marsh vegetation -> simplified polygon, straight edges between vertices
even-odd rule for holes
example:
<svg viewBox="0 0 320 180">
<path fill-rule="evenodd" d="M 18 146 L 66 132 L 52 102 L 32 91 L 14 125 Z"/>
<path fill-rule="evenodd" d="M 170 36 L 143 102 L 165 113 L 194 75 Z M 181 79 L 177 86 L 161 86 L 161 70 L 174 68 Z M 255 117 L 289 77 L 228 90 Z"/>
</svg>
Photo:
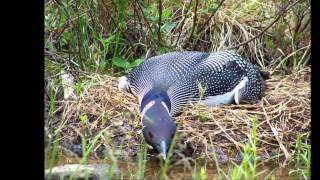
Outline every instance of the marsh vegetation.
<svg viewBox="0 0 320 180">
<path fill-rule="evenodd" d="M 186 179 L 272 179 L 287 178 L 310 179 L 311 156 L 310 151 L 310 48 L 310 1 L 306 0 L 289 1 L 247 0 L 198 0 L 172 1 L 162 0 L 155 1 L 139 0 L 128 1 L 122 0 L 50 0 L 45 3 L 45 146 L 45 166 L 48 170 L 47 179 L 51 177 L 50 169 L 55 166 L 69 164 L 107 164 L 106 175 L 109 179 L 115 178 L 148 179 L 167 179 L 171 178 Z M 159 160 L 156 153 L 145 144 L 142 137 L 138 105 L 135 97 L 117 90 L 116 79 L 141 63 L 147 52 L 156 55 L 172 51 L 190 50 L 210 52 L 232 48 L 262 69 L 271 72 L 271 77 L 267 82 L 266 94 L 261 101 L 255 104 L 230 105 L 219 108 L 210 108 L 193 104 L 175 118 L 178 128 L 174 143 L 170 150 L 169 157 L 166 161 Z M 66 96 L 66 86 L 71 86 L 71 95 Z M 70 82 L 65 82 L 64 75 L 68 75 Z"/>
</svg>

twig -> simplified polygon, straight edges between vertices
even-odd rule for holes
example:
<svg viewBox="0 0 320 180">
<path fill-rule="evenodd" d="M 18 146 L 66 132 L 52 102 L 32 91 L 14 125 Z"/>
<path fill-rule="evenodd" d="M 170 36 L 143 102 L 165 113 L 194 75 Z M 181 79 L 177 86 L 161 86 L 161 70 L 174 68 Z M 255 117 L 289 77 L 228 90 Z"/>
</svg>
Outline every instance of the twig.
<svg viewBox="0 0 320 180">
<path fill-rule="evenodd" d="M 225 49 L 226 50 L 234 49 L 249 43 L 254 40 L 261 36 L 274 24 L 287 12 L 295 5 L 301 0 L 298 0 L 296 1 L 280 12 L 280 13 L 275 20 L 271 23 L 257 35 L 254 37 L 246 41 L 239 44 Z"/>
<path fill-rule="evenodd" d="M 226 0 L 221 0 L 216 10 L 213 11 L 210 16 L 202 25 L 199 29 L 198 28 L 197 34 L 205 27 L 214 16 L 215 14 L 224 2 Z"/>
<path fill-rule="evenodd" d="M 310 23 L 311 22 L 311 18 L 309 17 L 307 21 L 301 29 L 301 32 L 303 32 L 307 27 Z"/>
<path fill-rule="evenodd" d="M 290 157 L 290 155 L 287 150 L 282 143 L 278 136 L 278 132 L 277 131 L 271 124 L 269 120 L 269 118 L 263 105 L 263 100 L 261 106 L 265 116 L 266 120 L 272 131 L 280 147 L 280 148 L 283 152 L 286 158 L 287 161 Z"/>
<path fill-rule="evenodd" d="M 81 70 L 86 70 L 84 69 L 85 65 L 86 64 L 84 64 L 81 52 L 82 45 L 80 35 L 81 31 L 80 33 L 80 16 L 78 10 L 77 6 L 78 7 L 79 7 L 78 2 L 79 1 L 76 1 L 77 17 L 77 34 L 78 50 L 78 55 L 79 57 Z"/>
<path fill-rule="evenodd" d="M 240 143 L 234 140 L 225 130 L 217 121 L 215 121 L 216 125 L 222 130 L 229 140 L 233 142 L 236 146 L 235 146 L 240 152 L 240 147 L 244 148 L 242 147 L 244 146 Z"/>
<path fill-rule="evenodd" d="M 197 12 L 199 1 L 200 0 L 196 0 L 195 9 L 194 7 L 194 12 L 193 23 L 192 28 L 188 41 L 187 40 L 183 47 L 184 48 L 186 48 L 191 40 L 192 40 L 196 25 L 197 21 Z"/>
<path fill-rule="evenodd" d="M 111 0 L 111 3 L 114 8 L 113 10 L 115 10 L 115 13 L 118 14 L 119 14 L 119 11 L 117 5 L 114 1 L 115 0 Z M 104 0 L 103 2 L 102 0 L 103 4 L 105 4 Z"/>
<path fill-rule="evenodd" d="M 152 36 L 152 31 L 151 26 L 148 20 L 143 12 L 143 10 L 141 6 L 137 0 L 136 2 L 142 15 L 144 20 L 147 25 L 148 30 L 149 30 L 148 34 L 149 38 L 149 41 L 148 41 L 150 45 L 151 45 L 153 41 Z"/>
<path fill-rule="evenodd" d="M 87 2 L 90 9 L 88 11 L 90 17 L 92 21 L 92 28 L 94 31 L 95 33 L 97 30 L 97 26 L 98 28 L 97 23 L 95 17 L 97 17 L 93 15 L 92 12 L 94 8 L 94 3 L 93 5 L 94 1 L 90 1 L 88 2 Z"/>
<path fill-rule="evenodd" d="M 184 16 L 178 31 L 179 31 L 178 37 L 176 41 L 175 46 L 176 47 L 180 39 L 182 31 L 182 27 L 184 26 L 186 18 L 187 14 L 186 16 L 187 13 L 190 9 L 192 0 L 190 0 L 187 8 L 186 12 L 184 12 L 185 16 Z"/>
<path fill-rule="evenodd" d="M 110 11 L 106 9 L 107 6 L 104 1 L 102 1 L 103 5 L 103 7 L 105 11 L 108 15 L 110 17 L 111 21 L 114 25 L 115 26 L 117 27 L 118 25 L 115 21 L 111 14 L 110 15 Z M 124 38 L 128 40 L 130 47 L 132 48 L 134 47 L 132 41 L 131 42 L 131 38 L 128 37 L 121 28 L 118 28 L 118 29 L 121 33 Z M 115 9 L 117 9 L 116 6 Z"/>
<path fill-rule="evenodd" d="M 160 46 L 162 41 L 161 36 L 161 24 L 162 10 L 162 4 L 161 0 L 158 0 L 158 9 L 159 13 L 158 28 L 158 46 Z"/>
<path fill-rule="evenodd" d="M 136 6 L 137 2 L 135 1 L 133 2 L 132 2 L 135 15 L 136 17 L 137 15 L 138 22 L 140 26 L 140 28 L 139 35 L 142 36 L 143 36 L 144 32 L 143 34 L 143 25 L 140 19 L 139 10 L 138 12 L 137 5 Z"/>
</svg>

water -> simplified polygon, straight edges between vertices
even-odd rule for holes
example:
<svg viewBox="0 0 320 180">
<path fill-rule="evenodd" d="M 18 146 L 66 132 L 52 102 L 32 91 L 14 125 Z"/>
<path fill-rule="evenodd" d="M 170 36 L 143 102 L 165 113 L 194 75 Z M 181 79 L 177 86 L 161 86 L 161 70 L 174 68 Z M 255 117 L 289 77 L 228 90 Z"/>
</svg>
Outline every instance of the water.
<svg viewBox="0 0 320 180">
<path fill-rule="evenodd" d="M 196 165 L 189 163 L 179 163 L 179 161 L 175 161 L 170 163 L 168 170 L 167 175 L 169 179 L 194 179 L 195 173 L 199 173 L 199 169 L 201 168 L 205 169 L 206 179 L 217 179 L 218 175 L 217 169 L 213 163 L 208 163 L 204 161 Z M 258 178 L 265 179 L 268 175 L 269 179 L 275 176 L 275 179 L 288 179 L 289 169 L 285 168 L 281 168 L 278 164 L 273 163 L 269 163 L 258 166 L 256 173 Z M 136 179 L 138 172 L 138 161 L 130 159 L 125 160 L 117 160 L 116 165 L 120 172 L 120 174 L 114 174 L 114 178 L 125 178 Z M 148 157 L 145 168 L 144 177 L 146 179 L 160 179 L 160 172 L 163 161 L 155 157 Z M 69 164 L 79 163 L 80 158 L 61 153 L 58 152 L 55 162 L 53 164 L 54 167 Z M 110 165 L 112 163 L 107 161 L 93 158 L 89 158 L 87 161 L 88 164 L 106 164 Z M 230 170 L 232 165 L 227 163 L 219 166 L 224 171 L 226 175 L 230 177 Z M 45 168 L 47 169 L 51 167 L 49 162 L 50 156 L 48 151 L 46 151 L 46 159 Z M 223 179 L 226 179 L 225 176 L 221 175 Z M 197 172 L 194 170 L 198 168 Z"/>
<path fill-rule="evenodd" d="M 279 167 L 280 166 L 274 165 L 269 164 L 267 165 L 263 165 L 258 167 L 257 170 L 258 178 L 259 176 L 262 180 L 263 178 L 270 174 L 269 178 L 270 180 L 273 175 L 276 179 L 288 179 L 289 171 L 288 169 Z M 183 165 L 171 165 L 168 170 L 167 175 L 169 179 L 194 179 L 193 177 L 195 174 L 195 166 L 190 167 Z M 160 163 L 156 161 L 148 161 L 146 165 L 145 174 L 145 179 L 159 179 L 160 175 L 161 163 Z M 217 179 L 219 175 L 215 166 L 207 164 L 207 165 L 201 167 L 206 169 L 206 175 L 207 179 Z M 134 166 L 136 166 L 136 163 L 132 162 L 128 163 L 129 162 L 118 162 L 118 166 L 120 170 L 123 174 L 130 174 L 130 171 L 127 170 L 131 168 L 134 169 Z M 221 167 L 224 171 L 227 176 L 228 174 L 228 169 L 230 169 L 229 165 L 226 164 Z M 223 179 L 226 179 L 225 176 L 222 175 Z"/>
</svg>

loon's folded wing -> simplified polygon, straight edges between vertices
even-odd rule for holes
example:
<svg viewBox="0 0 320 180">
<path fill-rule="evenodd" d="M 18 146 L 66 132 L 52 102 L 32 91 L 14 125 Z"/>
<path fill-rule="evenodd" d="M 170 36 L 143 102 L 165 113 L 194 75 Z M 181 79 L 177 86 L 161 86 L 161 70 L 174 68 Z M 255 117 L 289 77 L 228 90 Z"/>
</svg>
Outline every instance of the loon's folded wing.
<svg viewBox="0 0 320 180">
<path fill-rule="evenodd" d="M 180 82 L 172 86 L 168 90 L 168 94 L 171 99 L 172 108 L 171 113 L 172 114 L 179 112 L 179 110 L 190 102 L 196 102 L 200 100 L 204 100 L 209 97 L 212 97 L 224 94 L 232 91 L 241 81 L 245 75 L 245 69 L 235 61 L 231 59 L 222 61 L 215 60 L 211 60 L 211 63 L 205 61 L 197 66 L 190 75 L 188 79 Z"/>
</svg>

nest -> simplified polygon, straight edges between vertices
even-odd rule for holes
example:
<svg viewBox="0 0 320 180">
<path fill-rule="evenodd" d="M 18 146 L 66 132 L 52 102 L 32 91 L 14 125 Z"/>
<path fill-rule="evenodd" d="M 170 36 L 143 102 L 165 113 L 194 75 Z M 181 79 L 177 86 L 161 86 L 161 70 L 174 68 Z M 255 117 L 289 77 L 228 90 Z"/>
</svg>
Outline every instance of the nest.
<svg viewBox="0 0 320 180">
<path fill-rule="evenodd" d="M 283 155 L 287 160 L 294 151 L 297 133 L 300 133 L 302 137 L 308 140 L 310 133 L 310 123 L 311 119 L 310 112 L 310 68 L 306 68 L 292 74 L 284 76 L 272 76 L 266 81 L 267 87 L 264 97 L 257 104 L 228 105 L 221 107 L 206 107 L 195 104 L 185 108 L 182 114 L 174 118 L 178 126 L 179 135 L 174 148 L 173 159 L 192 159 L 200 157 L 213 160 L 211 152 L 215 151 L 220 161 L 226 161 L 230 159 L 241 159 L 240 153 L 244 145 L 248 143 L 252 126 L 252 119 L 256 118 L 257 153 L 259 157 L 269 158 L 275 155 Z M 94 148 L 94 155 L 103 159 L 105 149 L 121 149 L 122 157 L 132 157 L 136 155 L 142 140 L 141 128 L 138 101 L 136 97 L 130 94 L 118 91 L 116 78 L 107 76 L 97 75 L 88 80 L 97 83 L 84 89 L 76 101 L 62 101 L 60 105 L 62 120 L 46 125 L 50 129 L 60 129 L 60 144 L 81 145 L 81 136 L 89 142 L 100 133 L 104 134 L 98 140 Z M 148 151 L 149 155 L 156 155 L 155 151 Z"/>
</svg>

